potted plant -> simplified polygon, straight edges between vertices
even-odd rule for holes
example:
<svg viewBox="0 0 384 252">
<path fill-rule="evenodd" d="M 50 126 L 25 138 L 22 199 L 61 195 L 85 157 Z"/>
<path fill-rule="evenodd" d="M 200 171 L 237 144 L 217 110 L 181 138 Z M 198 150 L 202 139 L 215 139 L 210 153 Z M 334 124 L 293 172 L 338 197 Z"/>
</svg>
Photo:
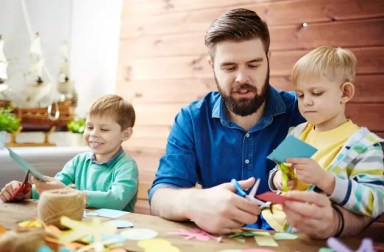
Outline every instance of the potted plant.
<svg viewBox="0 0 384 252">
<path fill-rule="evenodd" d="M 12 112 L 12 107 L 8 107 L 6 108 L 0 107 L 0 146 L 4 145 L 5 141 L 6 133 L 12 133 L 10 134 L 17 132 L 20 127 L 21 123 L 20 124 L 20 119 L 15 116 Z"/>
<path fill-rule="evenodd" d="M 68 130 L 72 132 L 73 133 L 80 133 L 80 134 L 84 133 L 85 127 L 85 119 L 83 118 L 80 119 L 72 120 L 68 122 L 67 126 Z"/>
<path fill-rule="evenodd" d="M 72 120 L 67 123 L 67 129 L 71 132 L 76 134 L 71 134 L 71 144 L 77 146 L 81 146 L 85 145 L 82 135 L 83 132 L 84 134 L 86 121 L 84 118 L 82 118 L 78 119 Z"/>
</svg>

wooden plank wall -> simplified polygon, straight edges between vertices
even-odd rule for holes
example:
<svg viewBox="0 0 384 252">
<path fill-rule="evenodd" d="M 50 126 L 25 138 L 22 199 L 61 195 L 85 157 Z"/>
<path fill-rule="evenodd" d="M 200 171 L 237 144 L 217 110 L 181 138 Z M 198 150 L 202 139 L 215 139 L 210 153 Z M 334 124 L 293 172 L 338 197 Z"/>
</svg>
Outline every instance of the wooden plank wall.
<svg viewBox="0 0 384 252">
<path fill-rule="evenodd" d="M 351 49 L 356 55 L 358 59 L 356 87 L 356 96 L 348 106 L 348 114 L 357 123 L 368 127 L 384 137 L 384 4 L 383 0 L 261 0 L 257 1 L 251 0 L 125 0 L 123 9 L 117 89 L 117 93 L 132 101 L 137 113 L 137 122 L 132 139 L 124 147 L 138 160 L 141 180 L 151 181 L 157 168 L 158 160 L 164 151 L 167 136 L 176 114 L 182 106 L 202 97 L 210 90 L 215 89 L 212 73 L 207 62 L 207 51 L 204 45 L 204 35 L 212 20 L 224 11 L 234 8 L 242 7 L 254 10 L 269 24 L 271 35 L 271 83 L 276 87 L 283 89 L 290 89 L 290 72 L 293 65 L 300 57 L 310 50 L 321 45 L 341 46 Z M 307 27 L 303 27 L 302 23 L 307 23 Z"/>
</svg>

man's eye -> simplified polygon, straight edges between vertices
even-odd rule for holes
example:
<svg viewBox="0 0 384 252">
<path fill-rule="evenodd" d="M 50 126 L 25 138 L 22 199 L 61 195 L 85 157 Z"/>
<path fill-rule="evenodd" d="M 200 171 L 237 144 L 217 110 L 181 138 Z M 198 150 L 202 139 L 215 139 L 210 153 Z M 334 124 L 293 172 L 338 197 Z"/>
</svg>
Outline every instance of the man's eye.
<svg viewBox="0 0 384 252">
<path fill-rule="evenodd" d="M 256 68 L 260 66 L 258 65 L 250 65 L 247 67 L 252 68 Z"/>
</svg>

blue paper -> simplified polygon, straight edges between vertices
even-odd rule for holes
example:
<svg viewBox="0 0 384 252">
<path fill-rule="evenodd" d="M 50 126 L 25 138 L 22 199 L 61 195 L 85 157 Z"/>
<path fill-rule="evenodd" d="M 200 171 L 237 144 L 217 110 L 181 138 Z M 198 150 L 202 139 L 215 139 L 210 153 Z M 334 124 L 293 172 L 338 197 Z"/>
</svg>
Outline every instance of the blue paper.
<svg viewBox="0 0 384 252">
<path fill-rule="evenodd" d="M 117 218 L 124 215 L 130 213 L 126 211 L 124 211 L 111 209 L 101 208 L 103 209 L 99 209 L 92 212 L 92 214 L 97 214 L 97 216 L 111 218 Z"/>
<path fill-rule="evenodd" d="M 17 164 L 19 164 L 24 171 L 27 172 L 29 171 L 34 177 L 43 182 L 47 182 L 46 181 L 42 173 L 41 173 L 37 170 L 29 165 L 24 159 L 12 150 L 10 148 L 6 147 L 6 149 L 8 149 L 10 156 Z"/>
<path fill-rule="evenodd" d="M 285 162 L 287 158 L 308 158 L 312 156 L 317 150 L 317 149 L 310 145 L 291 135 L 289 135 L 280 144 L 271 154 L 267 156 L 267 158 L 273 161 L 280 163 Z"/>
</svg>

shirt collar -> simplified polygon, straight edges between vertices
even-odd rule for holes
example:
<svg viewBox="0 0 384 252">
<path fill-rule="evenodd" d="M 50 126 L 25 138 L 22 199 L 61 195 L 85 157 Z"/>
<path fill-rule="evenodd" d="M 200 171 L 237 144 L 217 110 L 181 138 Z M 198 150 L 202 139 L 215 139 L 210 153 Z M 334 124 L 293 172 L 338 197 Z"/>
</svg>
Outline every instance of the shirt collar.
<svg viewBox="0 0 384 252">
<path fill-rule="evenodd" d="M 272 118 L 275 116 L 286 112 L 286 106 L 279 93 L 276 89 L 269 85 L 269 92 L 264 115 L 257 124 L 258 126 L 260 122 L 269 124 L 272 122 Z M 229 127 L 230 123 L 231 123 L 227 115 L 226 111 L 226 107 L 222 99 L 221 94 L 216 101 L 213 107 L 212 112 L 212 118 L 220 118 L 223 125 Z"/>
<path fill-rule="evenodd" d="M 100 164 L 110 165 L 120 154 L 124 151 L 122 147 L 120 147 L 120 148 L 108 161 L 101 163 L 99 163 L 97 162 L 95 154 L 91 152 L 90 153 L 88 156 L 88 160 L 91 160 L 93 163 Z"/>
</svg>

